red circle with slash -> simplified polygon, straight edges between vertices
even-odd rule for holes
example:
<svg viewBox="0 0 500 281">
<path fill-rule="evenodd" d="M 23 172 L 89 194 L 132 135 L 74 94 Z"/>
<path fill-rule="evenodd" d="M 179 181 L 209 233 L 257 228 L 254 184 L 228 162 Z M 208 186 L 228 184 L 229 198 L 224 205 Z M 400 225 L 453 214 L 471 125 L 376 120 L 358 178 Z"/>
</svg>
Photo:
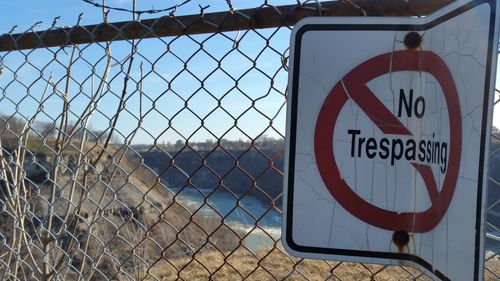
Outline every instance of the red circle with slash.
<svg viewBox="0 0 500 281">
<path fill-rule="evenodd" d="M 461 115 L 458 93 L 452 76 L 445 62 L 435 53 L 428 51 L 413 51 L 403 50 L 384 54 L 371 58 L 353 69 L 334 86 L 326 98 L 320 111 L 315 127 L 314 146 L 316 161 L 322 179 L 331 194 L 346 210 L 359 219 L 369 224 L 386 230 L 414 232 L 421 233 L 430 231 L 438 224 L 446 213 L 449 207 L 454 194 L 460 167 L 462 138 Z M 427 210 L 420 212 L 396 212 L 377 207 L 366 201 L 353 191 L 344 180 L 334 159 L 333 140 L 336 122 L 344 105 L 351 98 L 377 127 L 385 134 L 403 135 L 410 136 L 411 132 L 384 105 L 370 90 L 366 84 L 373 79 L 385 74 L 400 71 L 414 71 L 430 73 L 438 81 L 445 97 L 450 125 L 449 162 L 441 191 L 439 191 L 430 166 L 425 164 L 411 163 L 422 178 L 430 198 L 432 205 Z"/>
</svg>

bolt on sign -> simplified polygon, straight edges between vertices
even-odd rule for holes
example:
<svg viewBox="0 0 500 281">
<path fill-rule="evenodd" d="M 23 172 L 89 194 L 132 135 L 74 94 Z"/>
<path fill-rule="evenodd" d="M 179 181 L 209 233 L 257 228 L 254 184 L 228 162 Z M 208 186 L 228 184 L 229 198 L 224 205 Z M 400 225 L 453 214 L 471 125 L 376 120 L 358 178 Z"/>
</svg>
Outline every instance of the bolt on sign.
<svg viewBox="0 0 500 281">
<path fill-rule="evenodd" d="M 480 0 L 455 2 L 425 18 L 307 18 L 295 26 L 291 40 L 291 67 L 290 71 L 284 194 L 285 219 L 283 225 L 283 241 L 288 252 L 301 257 L 415 266 L 437 280 L 481 280 L 483 273 L 483 248 L 487 153 L 491 126 L 498 39 L 497 1 Z"/>
</svg>

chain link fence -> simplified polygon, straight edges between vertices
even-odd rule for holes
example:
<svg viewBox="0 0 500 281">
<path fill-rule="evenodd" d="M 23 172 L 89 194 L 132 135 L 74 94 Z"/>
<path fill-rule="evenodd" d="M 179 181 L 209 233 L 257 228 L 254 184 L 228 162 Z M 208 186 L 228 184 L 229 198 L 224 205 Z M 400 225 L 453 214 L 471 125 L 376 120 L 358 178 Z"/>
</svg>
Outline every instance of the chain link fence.
<svg viewBox="0 0 500 281">
<path fill-rule="evenodd" d="M 288 6 L 274 6 L 266 2 L 259 7 L 240 11 L 229 5 L 228 11 L 209 14 L 203 6 L 197 15 L 177 16 L 175 7 L 166 16 L 148 20 L 112 23 L 105 23 L 89 26 L 77 25 L 71 28 L 53 28 L 36 32 L 36 25 L 22 33 L 11 32 L 0 37 L 0 280 L 204 280 L 208 279 L 293 280 L 430 280 L 424 274 L 405 266 L 386 266 L 292 258 L 281 246 L 280 235 L 288 50 L 291 26 L 302 17 L 317 15 L 405 15 L 426 14 L 447 1 L 414 7 L 403 1 L 390 8 L 368 3 L 363 7 L 350 1 L 301 3 Z M 488 227 L 485 280 L 500 280 L 500 173 L 500 139 L 496 130 L 492 138 L 488 209 Z"/>
</svg>

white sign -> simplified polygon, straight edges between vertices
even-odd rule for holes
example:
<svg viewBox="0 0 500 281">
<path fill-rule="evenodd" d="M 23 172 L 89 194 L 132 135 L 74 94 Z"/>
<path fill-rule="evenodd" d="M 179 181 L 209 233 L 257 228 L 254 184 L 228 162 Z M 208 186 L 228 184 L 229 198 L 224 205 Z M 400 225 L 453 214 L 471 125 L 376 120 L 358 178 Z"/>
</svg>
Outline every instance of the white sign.
<svg viewBox="0 0 500 281">
<path fill-rule="evenodd" d="M 290 253 L 302 257 L 416 266 L 437 280 L 480 280 L 483 274 L 483 248 L 487 153 L 490 134 L 498 36 L 497 1 L 456 2 L 428 17 L 418 18 L 308 18 L 296 25 L 292 33 L 287 124 L 287 157 L 285 163 L 283 243 Z"/>
</svg>

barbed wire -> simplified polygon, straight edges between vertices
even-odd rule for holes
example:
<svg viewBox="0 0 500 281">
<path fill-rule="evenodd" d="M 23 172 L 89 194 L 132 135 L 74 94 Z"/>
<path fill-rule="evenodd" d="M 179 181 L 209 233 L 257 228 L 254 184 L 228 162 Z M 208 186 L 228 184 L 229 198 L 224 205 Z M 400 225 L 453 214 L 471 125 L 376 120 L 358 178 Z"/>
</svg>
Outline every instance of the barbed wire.
<svg viewBox="0 0 500 281">
<path fill-rule="evenodd" d="M 175 5 L 160 9 L 153 9 L 141 10 L 129 9 L 120 7 L 116 7 L 104 4 L 100 4 L 95 0 L 82 0 L 82 1 L 91 5 L 95 7 L 110 10 L 125 12 L 138 15 L 147 14 L 155 14 L 174 11 L 181 7 L 194 1 L 195 0 L 186 0 L 182 2 Z"/>
</svg>

